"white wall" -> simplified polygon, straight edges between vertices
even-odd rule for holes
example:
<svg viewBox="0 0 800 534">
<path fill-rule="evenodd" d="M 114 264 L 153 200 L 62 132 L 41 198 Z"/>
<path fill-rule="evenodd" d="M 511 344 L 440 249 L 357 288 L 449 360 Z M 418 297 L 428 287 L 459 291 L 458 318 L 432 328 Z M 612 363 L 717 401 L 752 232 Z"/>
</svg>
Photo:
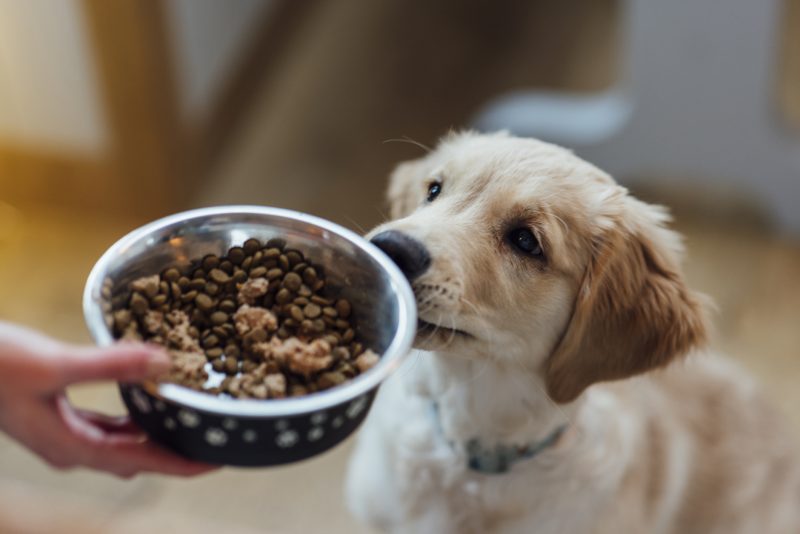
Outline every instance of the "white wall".
<svg viewBox="0 0 800 534">
<path fill-rule="evenodd" d="M 259 22 L 272 4 L 271 0 L 167 0 L 166 8 L 175 63 L 177 88 L 184 116 L 191 120 L 201 118 L 221 89 L 224 81 L 235 67 L 243 48 L 253 38 Z"/>
<path fill-rule="evenodd" d="M 97 80 L 85 26 L 78 0 L 0 0 L 0 144 L 24 145 L 92 153 L 101 151 L 105 144 L 107 130 L 100 101 Z"/>
</svg>

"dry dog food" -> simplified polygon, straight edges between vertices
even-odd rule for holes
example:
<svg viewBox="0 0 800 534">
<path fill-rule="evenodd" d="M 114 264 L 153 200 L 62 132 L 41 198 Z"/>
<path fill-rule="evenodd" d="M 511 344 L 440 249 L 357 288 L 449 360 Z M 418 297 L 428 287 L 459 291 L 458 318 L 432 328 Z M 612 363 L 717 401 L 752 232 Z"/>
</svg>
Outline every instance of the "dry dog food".
<svg viewBox="0 0 800 534">
<path fill-rule="evenodd" d="M 113 329 L 117 338 L 149 341 L 166 346 L 173 357 L 173 367 L 166 380 L 209 393 L 263 399 L 302 395 L 336 386 L 367 370 L 377 363 L 378 356 L 358 341 L 351 319 L 352 309 L 349 300 L 328 298 L 322 269 L 308 261 L 300 251 L 288 248 L 283 239 L 272 239 L 264 245 L 256 239 L 249 239 L 240 247 L 233 247 L 222 257 L 210 255 L 193 262 L 188 269 L 171 267 L 158 274 L 137 279 L 130 284 L 130 297 L 125 306 L 113 312 Z"/>
</svg>

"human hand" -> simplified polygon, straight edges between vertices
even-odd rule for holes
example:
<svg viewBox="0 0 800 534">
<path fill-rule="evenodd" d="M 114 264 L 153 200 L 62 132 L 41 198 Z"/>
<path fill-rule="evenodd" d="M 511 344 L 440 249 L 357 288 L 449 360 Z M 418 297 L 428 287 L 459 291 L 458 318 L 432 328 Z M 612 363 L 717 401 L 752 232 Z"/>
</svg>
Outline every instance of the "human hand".
<svg viewBox="0 0 800 534">
<path fill-rule="evenodd" d="M 69 384 L 106 379 L 125 381 L 136 381 L 165 372 L 170 368 L 169 356 L 162 350 L 148 345 L 125 343 L 106 348 L 84 347 L 65 344 L 28 329 L 0 321 L 0 428 L 58 470 L 82 466 L 129 478 L 141 472 L 152 472 L 181 476 L 192 476 L 212 470 L 212 466 L 191 462 L 172 454 L 150 442 L 133 424 L 127 416 L 114 417 L 76 408 L 69 403 L 65 389 Z"/>
</svg>

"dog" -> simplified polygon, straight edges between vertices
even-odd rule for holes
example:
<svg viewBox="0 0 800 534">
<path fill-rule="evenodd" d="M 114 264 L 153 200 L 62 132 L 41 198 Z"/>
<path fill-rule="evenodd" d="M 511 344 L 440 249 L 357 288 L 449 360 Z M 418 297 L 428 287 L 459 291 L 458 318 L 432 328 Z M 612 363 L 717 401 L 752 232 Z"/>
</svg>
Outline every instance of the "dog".
<svg viewBox="0 0 800 534">
<path fill-rule="evenodd" d="M 366 236 L 395 261 L 412 284 L 420 316 L 414 352 L 380 390 L 358 437 L 347 471 L 346 498 L 353 514 L 380 531 L 433 534 L 456 533 L 800 533 L 800 469 L 792 436 L 748 374 L 709 349 L 708 299 L 686 287 L 681 270 L 682 238 L 667 227 L 670 219 L 665 209 L 637 200 L 607 174 L 561 147 L 530 139 L 464 132 L 451 134 L 422 159 L 400 164 L 392 175 L 388 194 L 392 219 Z"/>
</svg>

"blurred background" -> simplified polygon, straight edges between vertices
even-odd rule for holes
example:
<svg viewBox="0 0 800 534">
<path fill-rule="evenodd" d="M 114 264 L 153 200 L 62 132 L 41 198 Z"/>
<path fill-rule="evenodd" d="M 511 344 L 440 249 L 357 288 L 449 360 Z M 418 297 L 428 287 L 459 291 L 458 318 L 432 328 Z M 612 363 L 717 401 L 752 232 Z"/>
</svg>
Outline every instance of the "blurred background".
<svg viewBox="0 0 800 534">
<path fill-rule="evenodd" d="M 380 0 L 349 2 L 318 0 L 0 0 L 0 318 L 32 326 L 70 342 L 89 342 L 79 306 L 83 282 L 97 257 L 122 234 L 156 217 L 187 208 L 226 203 L 257 203 L 308 211 L 361 231 L 383 220 L 385 179 L 395 163 L 424 154 L 411 140 L 430 146 L 452 127 L 508 128 L 563 143 L 615 174 L 640 197 L 670 205 L 688 242 L 688 278 L 717 302 L 715 345 L 755 373 L 794 427 L 800 429 L 799 393 L 800 363 L 800 149 L 796 138 L 800 109 L 800 0 L 709 0 L 665 2 L 654 0 L 498 0 L 491 2 Z M 120 532 L 167 531 L 365 532 L 343 508 L 341 484 L 350 444 L 302 465 L 266 470 L 227 469 L 191 482 L 147 475 L 128 482 L 89 472 L 54 472 L 14 443 L 0 436 L 0 532 Z M 115 413 L 123 412 L 113 384 L 96 384 L 71 390 L 74 403 Z"/>
</svg>

